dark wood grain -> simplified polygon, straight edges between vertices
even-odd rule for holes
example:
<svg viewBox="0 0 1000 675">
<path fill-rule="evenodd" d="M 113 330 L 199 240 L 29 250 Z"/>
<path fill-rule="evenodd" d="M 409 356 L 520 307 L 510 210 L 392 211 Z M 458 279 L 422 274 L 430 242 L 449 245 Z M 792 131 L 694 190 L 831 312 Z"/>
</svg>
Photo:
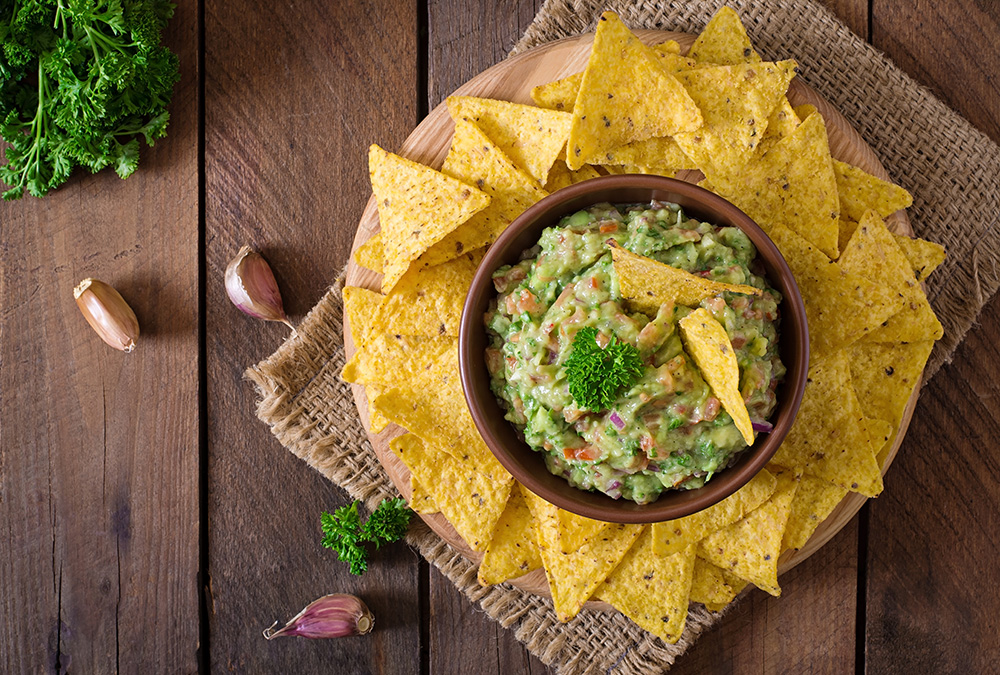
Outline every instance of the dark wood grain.
<svg viewBox="0 0 1000 675">
<path fill-rule="evenodd" d="M 869 37 L 869 12 L 871 3 L 867 0 L 820 0 L 821 4 L 833 13 L 857 35 L 866 41 Z"/>
<path fill-rule="evenodd" d="M 459 0 L 428 0 L 428 21 L 427 104 L 431 110 L 456 89 L 474 76 L 503 59 L 531 22 L 541 4 L 541 0 L 503 0 L 499 2 L 470 3 Z M 546 667 L 514 638 L 512 632 L 503 629 L 476 608 L 446 579 L 434 570 L 429 579 L 431 610 L 428 629 L 430 673 L 547 673 Z"/>
<path fill-rule="evenodd" d="M 208 381 L 208 463 L 209 571 L 211 575 L 211 663 L 213 670 L 245 672 L 413 672 L 419 663 L 418 558 L 404 546 L 385 548 L 367 574 L 356 578 L 320 544 L 319 515 L 346 502 L 346 494 L 283 449 L 254 415 L 254 393 L 241 376 L 244 368 L 271 353 L 288 333 L 284 326 L 256 321 L 237 312 L 226 299 L 222 281 L 226 264 L 244 242 L 260 248 L 273 266 L 293 320 L 300 318 L 332 283 L 346 261 L 357 220 L 370 193 L 366 157 L 369 142 L 395 147 L 417 123 L 416 8 L 385 0 L 355 3 L 297 2 L 269 12 L 251 3 L 207 2 L 205 15 L 206 69 L 206 338 Z M 376 615 L 377 630 L 369 636 L 339 640 L 263 639 L 260 631 L 275 619 L 286 620 L 315 598 L 334 591 L 360 595 Z"/>
<path fill-rule="evenodd" d="M 198 625 L 198 400 L 197 5 L 181 1 L 165 40 L 180 56 L 182 80 L 175 89 L 168 137 L 141 151 L 140 169 L 124 183 L 109 169 L 95 176 L 78 170 L 66 185 L 41 200 L 30 197 L 0 206 L 0 400 L 0 603 L 5 619 L 0 626 L 0 673 L 144 671 L 151 663 L 164 672 L 192 672 L 197 669 Z M 143 330 L 136 351 L 128 356 L 106 346 L 88 327 L 71 297 L 74 284 L 91 275 L 116 286 L 135 310 Z"/>
</svg>

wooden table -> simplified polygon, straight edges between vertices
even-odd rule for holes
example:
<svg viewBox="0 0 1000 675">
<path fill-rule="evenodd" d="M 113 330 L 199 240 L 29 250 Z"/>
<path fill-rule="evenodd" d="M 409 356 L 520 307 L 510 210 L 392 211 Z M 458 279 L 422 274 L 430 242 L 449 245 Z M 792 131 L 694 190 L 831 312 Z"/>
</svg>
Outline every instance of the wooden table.
<svg viewBox="0 0 1000 675">
<path fill-rule="evenodd" d="M 243 317 L 227 301 L 221 279 L 227 262 L 244 242 L 258 246 L 272 263 L 294 321 L 302 317 L 342 269 L 369 189 L 366 163 L 369 142 L 395 149 L 430 108 L 466 79 L 502 59 L 536 13 L 540 1 L 289 2 L 270 12 L 257 2 L 181 0 L 167 39 L 183 63 L 168 138 L 145 150 L 138 173 L 123 184 L 113 174 L 75 175 L 65 187 L 45 198 L 0 205 L 0 514 L 0 672 L 240 672 L 539 673 L 547 669 L 404 545 L 382 551 L 365 577 L 352 577 L 319 542 L 319 513 L 346 503 L 345 494 L 281 448 L 254 415 L 255 394 L 241 372 L 279 346 L 288 329 Z M 985 672 L 997 669 L 1000 541 L 1000 298 L 993 299 L 951 363 L 925 389 L 905 443 L 886 480 L 886 491 L 820 553 L 782 578 L 782 599 L 755 592 L 681 660 L 673 672 Z M 826 0 L 839 17 L 996 141 L 1000 141 L 1000 5 L 983 1 Z M 362 595 L 378 617 L 376 632 L 360 639 L 264 641 L 260 630 L 330 591 Z M 111 351 L 90 332 L 72 301 L 71 288 L 88 275 L 117 286 L 139 315 L 143 334 L 132 356 Z"/>
</svg>

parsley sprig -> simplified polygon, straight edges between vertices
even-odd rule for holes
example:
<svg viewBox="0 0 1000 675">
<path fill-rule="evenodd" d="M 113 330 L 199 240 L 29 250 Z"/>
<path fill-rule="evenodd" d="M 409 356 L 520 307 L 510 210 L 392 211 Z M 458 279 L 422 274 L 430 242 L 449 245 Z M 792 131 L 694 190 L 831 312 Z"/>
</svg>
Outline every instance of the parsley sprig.
<svg viewBox="0 0 1000 675">
<path fill-rule="evenodd" d="M 638 350 L 632 345 L 618 341 L 614 335 L 603 349 L 597 342 L 597 328 L 587 327 L 579 330 L 574 339 L 571 352 L 565 364 L 570 393 L 580 408 L 596 412 L 611 407 L 622 389 L 632 385 L 642 372 L 642 361 Z"/>
<path fill-rule="evenodd" d="M 362 525 L 358 510 L 359 500 L 339 508 L 332 514 L 325 512 L 320 516 L 323 533 L 322 546 L 332 549 L 336 553 L 338 560 L 349 564 L 351 574 L 362 575 L 368 569 L 369 551 L 365 544 L 373 543 L 378 550 L 382 544 L 394 542 L 402 538 L 406 531 L 413 513 L 402 498 L 384 499 Z"/>
</svg>

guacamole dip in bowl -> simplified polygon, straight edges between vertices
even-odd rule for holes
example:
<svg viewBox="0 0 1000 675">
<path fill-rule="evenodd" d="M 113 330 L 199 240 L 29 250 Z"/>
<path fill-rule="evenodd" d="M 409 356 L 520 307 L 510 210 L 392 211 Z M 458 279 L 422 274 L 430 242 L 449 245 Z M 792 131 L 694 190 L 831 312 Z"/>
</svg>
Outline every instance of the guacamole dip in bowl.
<svg viewBox="0 0 1000 675">
<path fill-rule="evenodd" d="M 791 424 L 804 385 L 808 356 L 804 311 L 793 278 L 772 243 L 742 212 L 713 194 L 686 183 L 654 176 L 612 176 L 582 183 L 552 195 L 525 212 L 489 250 L 466 301 L 459 346 L 463 384 L 473 417 L 486 443 L 521 483 L 552 503 L 585 516 L 613 522 L 654 522 L 693 513 L 732 494 L 765 465 Z M 715 282 L 751 287 L 753 294 L 722 292 L 687 305 L 677 302 L 642 312 L 623 298 L 611 253 L 611 245 Z M 739 367 L 739 389 L 757 437 L 750 446 L 685 346 L 677 324 L 695 310 L 707 311 L 724 329 Z M 587 353 L 605 357 L 602 366 L 573 367 Z"/>
</svg>

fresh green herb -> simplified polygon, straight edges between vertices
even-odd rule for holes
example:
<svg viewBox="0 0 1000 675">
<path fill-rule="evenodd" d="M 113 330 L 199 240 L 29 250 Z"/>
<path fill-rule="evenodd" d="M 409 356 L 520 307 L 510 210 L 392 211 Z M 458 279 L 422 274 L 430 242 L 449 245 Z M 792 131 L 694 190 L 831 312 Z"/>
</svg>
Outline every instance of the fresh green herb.
<svg viewBox="0 0 1000 675">
<path fill-rule="evenodd" d="M 571 352 L 565 364 L 570 392 L 578 407 L 595 412 L 609 408 L 614 402 L 622 389 L 632 385 L 641 375 L 642 363 L 639 351 L 632 345 L 619 342 L 616 336 L 612 336 L 606 347 L 602 348 L 597 343 L 597 328 L 587 327 L 578 331 L 574 339 Z"/>
<path fill-rule="evenodd" d="M 26 191 L 39 198 L 66 181 L 75 166 L 87 167 L 92 173 L 112 165 L 123 180 L 135 171 L 139 157 L 139 136 L 149 145 L 165 135 L 169 116 L 166 109 L 179 76 L 177 56 L 160 44 L 160 35 L 174 11 L 174 5 L 166 0 L 0 0 L 0 134 L 11 145 L 6 152 L 7 165 L 0 166 L 0 179 L 12 187 L 2 194 L 5 199 L 19 199 Z"/>
<path fill-rule="evenodd" d="M 363 525 L 358 512 L 359 500 L 339 508 L 332 514 L 325 512 L 321 514 L 321 522 L 323 533 L 322 546 L 334 550 L 339 560 L 349 564 L 351 574 L 362 575 L 368 569 L 369 550 L 365 547 L 366 542 L 374 543 L 377 550 L 382 544 L 394 542 L 402 538 L 406 531 L 413 512 L 406 505 L 405 500 L 398 498 L 383 500 Z"/>
</svg>

